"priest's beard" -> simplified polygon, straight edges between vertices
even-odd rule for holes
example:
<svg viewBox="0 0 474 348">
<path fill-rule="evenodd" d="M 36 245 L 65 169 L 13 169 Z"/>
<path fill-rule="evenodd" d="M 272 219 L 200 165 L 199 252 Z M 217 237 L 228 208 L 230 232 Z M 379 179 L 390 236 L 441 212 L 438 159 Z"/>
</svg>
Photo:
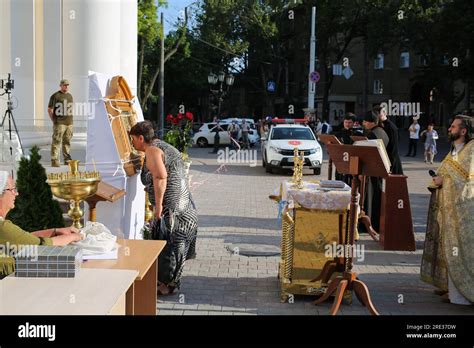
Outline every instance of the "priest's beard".
<svg viewBox="0 0 474 348">
<path fill-rule="evenodd" d="M 449 132 L 448 137 L 451 142 L 453 142 L 459 139 L 461 136 L 460 132 L 459 131 L 455 133 L 450 133 Z"/>
</svg>

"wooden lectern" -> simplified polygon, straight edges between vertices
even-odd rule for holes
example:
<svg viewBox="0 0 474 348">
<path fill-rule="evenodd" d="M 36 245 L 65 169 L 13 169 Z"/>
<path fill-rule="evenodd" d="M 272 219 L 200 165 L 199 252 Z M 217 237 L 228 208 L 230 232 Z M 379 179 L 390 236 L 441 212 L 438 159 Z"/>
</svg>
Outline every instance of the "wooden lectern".
<svg viewBox="0 0 474 348">
<path fill-rule="evenodd" d="M 364 209 L 367 180 L 368 178 L 364 176 L 360 184 L 360 191 L 359 189 L 361 195 L 359 204 L 361 208 L 361 213 L 359 217 L 359 221 L 364 225 L 367 231 L 374 241 L 379 241 L 379 233 L 373 229 L 371 220 L 370 216 L 366 215 L 366 213 Z M 351 136 L 353 142 L 359 141 L 363 141 L 370 140 L 365 136 Z"/>
<path fill-rule="evenodd" d="M 85 200 L 89 206 L 89 221 L 96 222 L 96 204 L 101 201 L 114 202 L 125 195 L 125 190 L 121 189 L 121 190 L 114 187 L 113 186 L 101 181 L 98 185 L 98 188 L 95 194 L 89 197 Z"/>
<path fill-rule="evenodd" d="M 381 203 L 380 237 L 379 241 L 385 250 L 415 251 L 416 247 L 412 220 L 412 216 L 408 190 L 407 183 L 407 176 L 403 175 L 390 175 L 384 179 L 382 187 Z"/>
<path fill-rule="evenodd" d="M 361 214 L 359 217 L 359 221 L 363 223 L 366 229 L 369 234 L 375 241 L 379 241 L 378 232 L 373 229 L 371 224 L 370 217 L 366 215 L 364 209 L 363 211 L 365 192 L 366 184 L 366 180 L 365 176 L 361 183 L 360 187 L 361 197 L 360 202 L 361 210 Z M 343 145 L 336 136 L 332 135 L 320 135 L 319 138 L 326 146 L 330 144 Z M 328 174 L 328 180 L 332 180 L 332 173 L 333 161 L 329 155 Z M 364 136 L 351 136 L 352 141 L 368 140 L 368 138 Z M 350 184 L 350 182 L 347 183 Z"/>
<path fill-rule="evenodd" d="M 357 278 L 357 274 L 352 271 L 353 265 L 353 257 L 352 252 L 348 253 L 349 248 L 353 252 L 354 240 L 354 236 L 356 227 L 358 203 L 359 175 L 387 178 L 389 170 L 383 163 L 378 147 L 364 146 L 338 145 L 330 144 L 326 147 L 339 173 L 353 175 L 352 183 L 350 213 L 350 217 L 348 235 L 345 239 L 345 270 L 342 276 L 336 278 L 331 281 L 325 294 L 319 299 L 314 302 L 315 306 L 325 301 L 336 291 L 335 298 L 330 314 L 335 315 L 339 309 L 345 290 L 347 289 L 354 292 L 361 303 L 366 306 L 373 315 L 379 315 L 371 301 L 368 287 L 361 281 Z"/>
<path fill-rule="evenodd" d="M 323 134 L 319 135 L 319 140 L 325 144 L 327 149 L 327 145 L 332 144 L 336 144 L 340 145 L 342 144 L 339 140 L 335 135 L 334 135 Z M 329 155 L 328 172 L 328 180 L 332 180 L 332 171 L 333 163 L 331 158 Z"/>
<path fill-rule="evenodd" d="M 384 179 L 381 200 L 381 208 L 380 223 L 379 238 L 375 237 L 377 232 L 373 230 L 369 217 L 362 211 L 360 219 L 374 240 L 378 241 L 385 250 L 415 251 L 416 249 L 409 196 L 407 184 L 407 176 L 390 174 Z M 365 192 L 365 177 L 361 185 L 361 209 L 363 209 Z M 368 140 L 366 137 L 358 136 L 351 136 L 352 141 Z"/>
<path fill-rule="evenodd" d="M 367 140 L 369 139 L 365 136 L 352 136 L 349 138 L 351 138 L 353 142 Z"/>
</svg>

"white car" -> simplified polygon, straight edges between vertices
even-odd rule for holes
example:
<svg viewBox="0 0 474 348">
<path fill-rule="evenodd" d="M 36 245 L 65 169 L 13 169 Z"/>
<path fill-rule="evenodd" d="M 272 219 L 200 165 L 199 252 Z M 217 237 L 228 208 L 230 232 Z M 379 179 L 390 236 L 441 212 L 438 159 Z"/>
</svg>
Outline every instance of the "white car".
<svg viewBox="0 0 474 348">
<path fill-rule="evenodd" d="M 193 139 L 193 143 L 198 145 L 200 147 L 206 147 L 210 145 L 214 145 L 214 139 L 215 135 L 216 123 L 204 123 L 199 130 L 199 131 L 194 134 Z M 223 145 L 227 145 L 231 143 L 230 136 L 227 129 L 228 129 L 229 123 L 220 123 L 220 127 L 224 129 L 219 132 L 220 139 L 219 140 L 219 144 Z M 254 124 L 249 132 L 249 138 L 250 146 L 254 146 L 260 139 Z M 242 134 L 240 130 L 239 135 L 239 141 L 242 141 Z"/>
<path fill-rule="evenodd" d="M 238 124 L 241 126 L 244 120 L 252 126 L 252 125 L 255 126 L 255 122 L 253 119 L 247 118 L 228 118 L 226 119 L 221 119 L 220 122 L 222 123 L 229 124 L 233 122 L 235 120 L 237 120 Z"/>
<path fill-rule="evenodd" d="M 282 124 L 273 126 L 269 131 L 267 139 L 262 138 L 262 155 L 263 167 L 266 167 L 266 172 L 270 173 L 277 168 L 286 168 L 291 169 L 294 165 L 293 157 L 294 153 L 294 148 L 297 147 L 299 151 L 304 151 L 304 167 L 314 170 L 314 174 L 319 175 L 321 171 L 323 156 L 321 147 L 316 137 L 313 132 L 308 126 L 293 124 Z"/>
</svg>

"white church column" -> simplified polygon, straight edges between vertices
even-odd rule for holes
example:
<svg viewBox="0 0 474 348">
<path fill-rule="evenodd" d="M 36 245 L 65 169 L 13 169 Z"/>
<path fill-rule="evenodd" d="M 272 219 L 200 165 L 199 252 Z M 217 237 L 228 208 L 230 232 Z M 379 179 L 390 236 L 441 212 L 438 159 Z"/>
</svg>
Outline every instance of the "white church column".
<svg viewBox="0 0 474 348">
<path fill-rule="evenodd" d="M 45 116 L 47 113 L 47 101 L 45 102 L 45 87 L 44 64 L 45 64 L 44 57 L 44 41 L 45 43 L 44 31 L 45 21 L 49 20 L 44 15 L 44 5 L 43 7 L 44 0 L 34 0 L 34 58 L 34 77 L 35 75 L 34 86 L 35 100 L 33 113 L 34 119 L 34 126 L 45 127 Z"/>
<path fill-rule="evenodd" d="M 121 11 L 120 34 L 121 39 L 120 56 L 120 63 L 121 75 L 124 76 L 134 96 L 137 95 L 137 36 L 137 17 L 138 15 L 137 0 L 123 0 L 121 3 Z"/>
<path fill-rule="evenodd" d="M 18 106 L 13 112 L 16 123 L 20 130 L 31 129 L 33 124 L 35 99 L 34 86 L 35 55 L 34 50 L 34 27 L 35 21 L 33 0 L 16 0 L 10 2 L 11 12 L 10 22 L 11 34 L 11 51 L 10 53 L 12 78 L 15 80 L 15 88 L 12 94 L 18 99 Z"/>
<path fill-rule="evenodd" d="M 42 97 L 43 105 L 40 113 L 37 108 L 37 117 L 41 119 L 46 129 L 52 129 L 52 124 L 47 113 L 47 109 L 50 96 L 54 93 L 59 90 L 59 83 L 62 77 L 62 66 L 61 21 L 62 23 L 61 1 L 57 1 L 43 0 L 43 13 L 44 19 L 42 40 L 43 42 L 43 88 Z"/>
<path fill-rule="evenodd" d="M 121 8 L 120 1 L 70 0 L 63 2 L 63 77 L 69 79 L 71 84 L 70 90 L 76 102 L 88 102 L 88 71 L 95 71 L 108 74 L 117 75 L 121 73 L 120 65 L 121 61 L 120 53 L 121 39 L 120 35 L 121 29 Z M 85 114 L 75 120 L 75 127 L 86 127 Z M 136 54 L 136 49 L 130 50 Z"/>
<path fill-rule="evenodd" d="M 8 76 L 6 75 L 11 72 L 10 42 L 10 4 L 11 0 L 0 0 L 0 79 L 4 79 Z M 6 103 L 2 103 L 2 99 L 0 99 L 0 111 L 4 112 L 4 107 L 6 107 Z"/>
</svg>

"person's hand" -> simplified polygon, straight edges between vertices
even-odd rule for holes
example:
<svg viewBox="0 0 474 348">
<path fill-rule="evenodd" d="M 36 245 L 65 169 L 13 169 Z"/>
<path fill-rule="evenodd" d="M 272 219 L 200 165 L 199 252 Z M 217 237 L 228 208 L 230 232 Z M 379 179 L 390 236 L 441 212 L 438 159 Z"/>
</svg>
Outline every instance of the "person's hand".
<svg viewBox="0 0 474 348">
<path fill-rule="evenodd" d="M 156 204 L 155 209 L 155 216 L 158 220 L 159 219 L 161 218 L 163 209 L 162 204 Z"/>
<path fill-rule="evenodd" d="M 75 242 L 76 242 L 80 241 L 84 239 L 84 235 L 80 233 L 70 233 L 68 236 L 70 240 L 70 243 Z"/>
<path fill-rule="evenodd" d="M 442 186 L 443 182 L 443 178 L 440 176 L 435 176 L 437 177 L 433 177 L 433 182 L 436 183 L 434 184 L 438 186 Z"/>
<path fill-rule="evenodd" d="M 79 234 L 80 232 L 80 230 L 72 226 L 68 227 L 62 228 L 57 228 L 56 230 L 56 234 L 54 235 L 65 235 L 75 233 L 75 234 Z"/>
</svg>

